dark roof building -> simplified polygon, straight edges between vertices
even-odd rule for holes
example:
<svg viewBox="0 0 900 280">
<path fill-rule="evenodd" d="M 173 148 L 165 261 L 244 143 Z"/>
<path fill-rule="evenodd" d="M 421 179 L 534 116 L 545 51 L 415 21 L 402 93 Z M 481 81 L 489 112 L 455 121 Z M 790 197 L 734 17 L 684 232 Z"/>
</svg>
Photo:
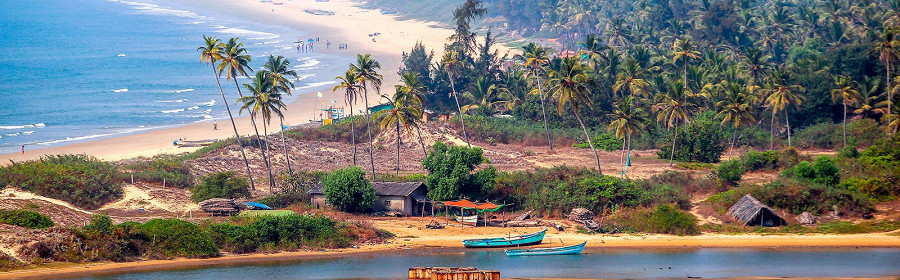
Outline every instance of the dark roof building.
<svg viewBox="0 0 900 280">
<path fill-rule="evenodd" d="M 765 226 L 769 227 L 786 225 L 785 220 L 776 212 L 753 197 L 751 195 L 747 194 L 731 207 L 729 209 L 727 213 L 728 214 L 745 225 L 752 226 Z"/>
<path fill-rule="evenodd" d="M 400 212 L 406 215 L 420 215 L 421 213 L 423 204 L 428 203 L 426 196 L 428 190 L 423 182 L 373 182 L 372 185 L 376 193 L 375 211 L 396 212 Z M 311 203 L 314 207 L 319 208 L 325 205 L 324 189 L 320 183 L 310 188 L 309 193 L 311 199 Z"/>
</svg>

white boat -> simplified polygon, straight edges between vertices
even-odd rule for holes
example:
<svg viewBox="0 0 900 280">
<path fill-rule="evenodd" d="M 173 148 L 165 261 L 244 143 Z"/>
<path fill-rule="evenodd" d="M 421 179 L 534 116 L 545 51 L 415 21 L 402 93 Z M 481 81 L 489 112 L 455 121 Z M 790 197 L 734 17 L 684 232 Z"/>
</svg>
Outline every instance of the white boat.
<svg viewBox="0 0 900 280">
<path fill-rule="evenodd" d="M 465 224 L 477 224 L 478 218 L 477 214 L 472 216 L 454 216 L 456 221 L 459 221 Z"/>
</svg>

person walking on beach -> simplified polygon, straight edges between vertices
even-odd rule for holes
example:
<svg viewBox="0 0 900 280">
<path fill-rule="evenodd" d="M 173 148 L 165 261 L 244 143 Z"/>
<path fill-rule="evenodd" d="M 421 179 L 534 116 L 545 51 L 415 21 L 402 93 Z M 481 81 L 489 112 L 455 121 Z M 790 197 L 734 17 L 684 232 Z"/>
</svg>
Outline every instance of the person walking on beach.
<svg viewBox="0 0 900 280">
<path fill-rule="evenodd" d="M 326 49 L 330 48 L 331 42 L 330 44 L 330 40 L 326 40 Z"/>
<path fill-rule="evenodd" d="M 21 153 L 23 156 L 25 152 L 25 148 L 24 144 L 21 148 Z"/>
<path fill-rule="evenodd" d="M 217 130 L 217 121 L 214 121 L 214 126 L 213 124 L 214 130 Z"/>
</svg>

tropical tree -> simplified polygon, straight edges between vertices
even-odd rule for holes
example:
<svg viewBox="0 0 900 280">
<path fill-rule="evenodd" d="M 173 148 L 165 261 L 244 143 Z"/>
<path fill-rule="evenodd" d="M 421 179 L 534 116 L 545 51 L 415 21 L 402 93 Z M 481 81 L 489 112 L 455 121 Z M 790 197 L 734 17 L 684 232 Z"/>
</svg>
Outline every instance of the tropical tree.
<svg viewBox="0 0 900 280">
<path fill-rule="evenodd" d="M 558 99 L 557 108 L 559 114 L 562 114 L 566 104 L 569 104 L 582 129 L 591 149 L 594 152 L 598 169 L 598 172 L 602 173 L 599 155 L 594 146 L 579 113 L 579 109 L 583 106 L 592 106 L 592 102 L 587 87 L 588 82 L 588 77 L 585 72 L 585 68 L 577 59 L 570 57 L 563 59 L 559 72 L 554 70 L 550 72 L 550 78 L 548 82 L 551 86 L 550 91 L 552 96 Z"/>
<path fill-rule="evenodd" d="M 267 135 L 267 125 L 271 122 L 272 114 L 273 113 L 280 117 L 284 117 L 280 109 L 286 106 L 280 99 L 280 93 L 276 93 L 273 89 L 273 84 L 268 71 L 263 70 L 257 72 L 255 76 L 251 78 L 251 83 L 243 85 L 252 95 L 239 98 L 238 102 L 243 104 L 240 110 L 241 113 L 245 110 L 249 111 L 251 115 L 251 122 L 254 123 L 254 128 L 256 128 L 255 119 L 259 115 L 263 121 L 264 135 Z M 274 190 L 275 181 L 267 154 L 268 147 L 264 147 L 260 144 L 260 149 L 269 174 L 270 193 Z M 257 139 L 261 138 L 257 129 L 256 131 Z M 268 140 L 265 145 L 268 146 Z"/>
<path fill-rule="evenodd" d="M 203 35 L 204 43 L 201 47 L 198 47 L 197 51 L 201 53 L 201 61 L 208 65 L 216 65 L 216 62 L 223 59 L 223 50 L 221 47 L 221 41 L 214 36 L 210 37 Z M 255 186 L 247 157 L 244 148 L 243 142 L 236 128 L 233 116 L 231 112 L 229 103 L 225 95 L 220 82 L 219 77 L 221 73 L 216 71 L 216 67 L 212 67 L 218 87 L 230 119 L 235 135 L 237 141 L 239 145 L 242 157 L 244 161 L 247 173 L 251 186 L 251 190 L 255 190 Z"/>
<path fill-rule="evenodd" d="M 658 102 L 652 107 L 658 112 L 656 117 L 658 122 L 663 122 L 667 129 L 674 129 L 674 134 L 670 156 L 670 168 L 673 164 L 675 147 L 677 140 L 679 124 L 685 124 L 690 122 L 690 118 L 696 106 L 688 100 L 689 93 L 683 85 L 683 81 L 676 81 L 669 84 L 666 92 L 658 94 L 656 98 Z"/>
<path fill-rule="evenodd" d="M 690 39 L 686 38 L 683 38 L 676 41 L 673 45 L 673 50 L 674 54 L 673 59 L 673 63 L 677 63 L 679 59 L 682 61 L 683 67 L 683 77 L 682 79 L 684 88 L 687 88 L 687 71 L 689 60 L 694 59 L 700 59 L 700 53 L 694 50 L 694 46 Z"/>
<path fill-rule="evenodd" d="M 522 58 L 524 67 L 529 70 L 529 75 L 535 79 L 534 84 L 540 99 L 541 108 L 545 131 L 546 133 L 551 154 L 553 151 L 553 145 L 551 136 L 549 130 L 546 113 L 545 104 L 544 92 L 542 88 L 541 75 L 543 68 L 549 61 L 546 50 L 544 48 L 533 43 L 530 43 L 523 46 L 523 51 Z"/>
<path fill-rule="evenodd" d="M 791 107 L 798 107 L 803 101 L 803 97 L 798 94 L 806 90 L 801 86 L 788 84 L 789 71 L 785 70 L 778 70 L 770 78 L 769 86 L 766 90 L 767 97 L 765 102 L 772 112 L 771 122 L 770 126 L 774 132 L 774 124 L 775 115 L 780 111 L 784 111 L 788 138 L 788 147 L 792 146 L 791 139 L 791 133 L 788 110 Z M 770 132 L 770 150 L 774 149 L 774 134 Z"/>
<path fill-rule="evenodd" d="M 900 61 L 900 41 L 896 37 L 896 30 L 888 27 L 885 27 L 881 36 L 876 40 L 874 50 L 879 54 L 879 60 L 885 65 L 886 79 L 885 91 L 887 95 L 887 111 L 892 113 L 892 97 L 893 93 L 891 90 L 891 86 L 892 72 L 894 64 Z"/>
<path fill-rule="evenodd" d="M 382 95 L 382 99 L 386 100 L 386 103 L 390 105 L 391 109 L 382 110 L 374 113 L 373 118 L 380 119 L 380 127 L 385 130 L 389 129 L 392 125 L 396 127 L 397 141 L 397 165 L 396 169 L 397 175 L 399 175 L 400 165 L 401 128 L 402 125 L 406 133 L 411 134 L 413 127 L 417 127 L 418 120 L 422 113 L 418 111 L 421 106 L 415 98 L 413 98 L 406 92 L 399 87 L 392 98 L 386 95 Z"/>
<path fill-rule="evenodd" d="M 288 77 L 298 78 L 297 72 L 290 68 L 290 60 L 286 59 L 282 56 L 276 56 L 270 55 L 264 66 L 264 68 L 268 73 L 273 84 L 272 90 L 276 93 L 284 93 L 291 95 L 292 93 L 293 83 Z M 283 149 L 288 169 L 289 174 L 293 174 L 293 172 L 288 152 L 284 132 L 284 116 L 280 114 L 279 123 L 280 128 L 279 130 L 282 140 Z"/>
<path fill-rule="evenodd" d="M 484 77 L 478 77 L 472 85 L 472 89 L 463 93 L 463 97 L 472 102 L 461 107 L 462 112 L 466 113 L 472 110 L 476 110 L 480 108 L 484 108 L 492 113 L 499 110 L 508 110 L 511 103 L 510 101 L 511 97 L 508 89 L 491 82 L 490 80 Z"/>
<path fill-rule="evenodd" d="M 617 93 L 622 93 L 623 90 L 627 89 L 630 94 L 637 97 L 646 97 L 648 92 L 649 82 L 645 79 L 646 71 L 634 58 L 628 56 L 625 60 L 621 68 L 621 70 L 616 77 L 616 81 L 613 86 L 613 91 Z"/>
<path fill-rule="evenodd" d="M 467 132 L 466 132 L 462 109 L 460 105 L 458 95 L 455 88 L 455 83 L 453 78 L 453 74 L 456 68 L 462 67 L 463 63 L 462 61 L 458 59 L 458 52 L 447 50 L 443 56 L 440 63 L 444 68 L 447 73 L 451 88 L 453 96 L 457 106 L 459 114 L 460 121 L 464 136 L 466 142 L 468 147 L 471 148 L 471 146 Z"/>
<path fill-rule="evenodd" d="M 423 116 L 425 113 L 425 103 L 426 99 L 425 92 L 427 89 L 422 83 L 419 78 L 419 74 L 415 72 L 404 72 L 401 76 L 402 85 L 395 86 L 398 92 L 402 92 L 404 95 L 403 101 L 405 102 L 404 106 L 409 107 L 414 107 L 419 114 L 416 119 L 416 121 L 424 121 Z M 425 146 L 421 131 L 421 127 L 419 125 L 415 125 L 417 132 L 420 144 L 422 148 L 424 156 L 427 156 L 427 149 Z"/>
<path fill-rule="evenodd" d="M 878 119 L 874 116 L 878 114 L 883 114 L 887 112 L 886 108 L 885 108 L 887 101 L 879 101 L 884 93 L 879 93 L 880 87 L 880 79 L 868 77 L 864 77 L 864 81 L 859 84 L 859 100 L 855 105 L 857 109 L 853 110 L 852 113 L 860 117 Z"/>
<path fill-rule="evenodd" d="M 716 118 L 722 118 L 721 125 L 731 123 L 734 129 L 732 136 L 731 147 L 729 153 L 729 159 L 731 158 L 739 129 L 743 127 L 747 124 L 752 123 L 756 121 L 753 115 L 753 95 L 745 92 L 743 86 L 737 83 L 729 83 L 725 85 L 725 96 L 724 100 L 718 102 L 717 107 L 720 108 L 718 113 L 716 114 Z"/>
<path fill-rule="evenodd" d="M 630 165 L 631 138 L 635 135 L 640 135 L 647 123 L 646 113 L 642 107 L 636 107 L 634 103 L 634 97 L 630 96 L 626 96 L 616 103 L 612 113 L 606 115 L 613 121 L 607 126 L 607 131 L 612 131 L 616 136 L 623 138 L 623 164 Z M 624 171 L 621 173 L 624 175 Z"/>
<path fill-rule="evenodd" d="M 368 90 L 370 86 L 375 89 L 376 93 L 380 93 L 380 89 L 383 79 L 381 75 L 377 73 L 377 69 L 381 68 L 380 63 L 372 58 L 370 54 L 363 55 L 359 54 L 357 56 L 357 64 L 350 64 L 350 68 L 357 73 L 357 83 L 361 86 L 366 108 L 366 115 L 368 131 L 370 159 L 372 174 L 372 180 L 376 179 L 375 178 L 374 150 L 372 131 L 372 120 L 370 115 L 370 111 L 368 99 Z"/>
<path fill-rule="evenodd" d="M 857 89 L 855 89 L 854 84 L 849 77 L 841 75 L 837 75 L 833 77 L 835 87 L 831 91 L 832 102 L 837 102 L 840 100 L 843 107 L 843 119 L 842 123 L 843 129 L 843 145 L 847 145 L 846 126 L 847 110 L 848 106 L 858 102 L 859 98 L 859 93 Z"/>
<path fill-rule="evenodd" d="M 332 87 L 332 91 L 344 90 L 344 95 L 345 103 L 349 104 L 350 110 L 350 115 L 349 117 L 351 129 L 351 143 L 353 147 L 352 158 L 352 162 L 355 167 L 357 164 L 357 146 L 355 140 L 355 122 L 352 117 L 354 113 L 353 105 L 357 102 L 361 93 L 361 87 L 358 83 L 359 77 L 356 71 L 351 68 L 346 70 L 343 76 L 337 76 L 334 78 L 338 81 L 338 85 Z"/>
<path fill-rule="evenodd" d="M 750 87 L 755 88 L 758 84 L 760 77 L 763 77 L 770 72 L 770 62 L 771 56 L 759 49 L 754 47 L 746 50 L 743 56 L 741 56 L 741 63 L 749 75 L 750 77 Z"/>
</svg>

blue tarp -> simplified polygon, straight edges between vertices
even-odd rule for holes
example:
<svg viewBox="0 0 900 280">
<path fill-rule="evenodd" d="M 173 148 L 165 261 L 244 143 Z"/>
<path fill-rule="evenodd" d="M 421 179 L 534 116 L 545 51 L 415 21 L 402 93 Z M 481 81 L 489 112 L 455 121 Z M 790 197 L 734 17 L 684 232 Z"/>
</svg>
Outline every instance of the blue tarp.
<svg viewBox="0 0 900 280">
<path fill-rule="evenodd" d="M 255 210 L 272 210 L 272 208 L 268 206 L 261 203 L 255 202 L 248 202 L 247 204 L 248 208 Z"/>
</svg>

